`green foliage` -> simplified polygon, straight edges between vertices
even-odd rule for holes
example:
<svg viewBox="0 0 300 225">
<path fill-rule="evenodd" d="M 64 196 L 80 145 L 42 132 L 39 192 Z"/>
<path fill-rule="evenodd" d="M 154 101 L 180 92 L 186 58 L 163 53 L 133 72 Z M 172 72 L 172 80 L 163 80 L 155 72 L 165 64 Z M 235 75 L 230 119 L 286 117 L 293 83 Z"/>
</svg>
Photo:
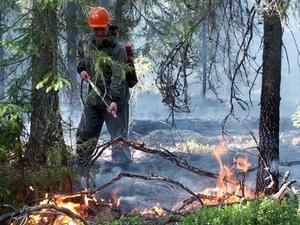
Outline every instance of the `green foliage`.
<svg viewBox="0 0 300 225">
<path fill-rule="evenodd" d="M 57 144 L 56 146 L 51 148 L 50 151 L 47 152 L 48 163 L 53 167 L 59 167 L 63 164 L 65 164 L 62 162 L 67 162 L 68 160 L 71 156 L 72 149 L 69 147 L 67 147 L 64 145 Z"/>
<path fill-rule="evenodd" d="M 19 130 L 20 128 L 20 123 L 22 120 L 22 115 L 23 111 L 22 107 L 18 106 L 18 105 L 7 103 L 9 104 L 4 104 L 0 105 L 0 119 L 1 117 L 0 124 L 1 126 L 8 127 L 12 129 L 13 130 Z"/>
<path fill-rule="evenodd" d="M 28 76 L 24 75 L 20 77 L 16 77 L 12 79 L 11 78 L 10 84 L 7 89 L 6 91 L 6 95 L 8 96 L 10 100 L 16 103 L 25 104 L 26 104 L 26 108 L 30 109 L 29 108 L 29 104 L 28 103 L 30 99 L 29 98 L 30 94 L 30 90 L 27 88 L 26 87 L 26 83 L 29 81 Z"/>
<path fill-rule="evenodd" d="M 281 201 L 266 198 L 253 201 L 249 201 L 237 204 L 224 206 L 203 208 L 194 213 L 187 216 L 181 222 L 177 222 L 178 225 L 276 225 L 296 225 L 300 224 L 299 204 L 298 199 L 292 198 L 287 198 Z M 113 225 L 140 225 L 144 224 L 142 220 L 139 216 L 134 216 L 130 217 L 122 217 L 109 223 Z M 98 224 L 102 225 L 103 223 Z"/>
<path fill-rule="evenodd" d="M 95 80 L 102 79 L 103 73 L 106 71 L 103 71 L 103 67 L 105 69 L 110 67 L 112 70 L 112 75 L 121 73 L 121 80 L 125 80 L 126 76 L 125 77 L 127 68 L 128 70 L 128 65 L 126 64 L 121 64 L 113 60 L 112 59 L 112 58 L 105 53 L 101 51 L 91 51 L 91 57 L 93 60 L 93 62 L 95 70 Z"/>
<path fill-rule="evenodd" d="M 264 199 L 266 200 L 262 201 L 259 207 L 257 214 L 257 218 L 258 224 L 267 225 L 271 225 L 276 224 L 280 225 L 295 224 L 295 225 L 300 223 L 300 216 L 298 213 L 299 205 L 294 202 L 290 199 L 285 200 L 281 202 L 277 202 L 272 200 L 273 199 Z"/>
<path fill-rule="evenodd" d="M 122 217 L 118 219 L 111 222 L 110 224 L 113 225 L 141 225 L 143 224 L 139 216 L 132 216 L 130 217 Z"/>
<path fill-rule="evenodd" d="M 93 60 L 94 67 L 95 69 L 95 73 L 94 75 L 96 80 L 98 79 L 102 79 L 103 73 L 103 68 L 105 68 L 109 66 L 112 66 L 113 62 L 112 58 L 103 52 L 101 51 L 91 51 L 91 57 Z"/>
<path fill-rule="evenodd" d="M 64 78 L 56 74 L 54 74 L 51 72 L 45 75 L 42 81 L 41 81 L 36 85 L 36 89 L 44 88 L 45 85 L 47 85 L 45 92 L 46 90 L 46 94 L 47 93 L 51 91 L 57 91 L 63 88 L 69 89 L 71 86 L 70 82 Z"/>
<path fill-rule="evenodd" d="M 19 55 L 20 57 L 25 56 L 30 52 L 31 54 L 35 54 L 38 50 L 35 45 L 33 47 L 32 36 L 30 32 L 31 21 L 30 18 L 26 18 L 27 14 L 21 15 L 20 15 L 20 21 L 12 28 L 11 32 L 15 34 L 14 39 L 13 37 L 9 37 L 5 39 L 2 40 L 2 44 L 9 53 L 11 55 Z M 11 59 L 6 60 L 11 62 Z"/>
<path fill-rule="evenodd" d="M 19 206 L 25 203 L 31 202 L 35 202 L 37 199 L 45 197 L 45 193 L 48 193 L 50 195 L 60 193 L 64 193 L 64 189 L 69 181 L 70 173 L 70 169 L 62 166 L 54 168 L 45 168 L 41 170 L 28 170 L 30 169 L 25 170 L 20 166 L 7 165 L 7 166 L 0 168 L 0 204 L 8 204 L 16 206 Z"/>
<path fill-rule="evenodd" d="M 11 172 L 12 171 L 11 168 L 2 167 L 0 170 L 0 204 L 8 203 L 12 205 L 18 201 L 16 197 L 17 194 L 15 189 L 13 188 L 17 186 L 21 187 L 20 186 L 20 182 L 16 182 L 14 181 L 18 180 L 20 173 L 17 173 L 13 175 Z M 14 196 L 15 194 L 15 198 Z"/>
<path fill-rule="evenodd" d="M 287 225 L 285 224 L 293 225 L 300 224 L 299 206 L 298 202 L 293 199 L 286 199 L 281 202 L 274 200 L 266 198 L 267 199 L 252 201 L 248 201 L 246 204 L 242 203 L 229 206 L 210 208 L 204 208 L 190 215 L 183 220 L 181 224 L 184 225 L 239 225 L 241 224 L 246 225 Z"/>
<path fill-rule="evenodd" d="M 5 103 L 5 104 L 0 105 L 0 161 L 4 162 L 6 158 L 7 158 L 9 154 L 14 153 L 12 154 L 20 153 L 21 149 L 21 145 L 20 140 L 21 132 L 23 128 L 23 118 L 24 108 L 27 108 L 18 105 L 9 103 Z"/>
<path fill-rule="evenodd" d="M 72 2 L 72 0 L 38 0 L 38 3 L 43 7 L 50 7 L 48 6 L 52 7 L 61 6 L 65 6 L 70 2 Z"/>
</svg>

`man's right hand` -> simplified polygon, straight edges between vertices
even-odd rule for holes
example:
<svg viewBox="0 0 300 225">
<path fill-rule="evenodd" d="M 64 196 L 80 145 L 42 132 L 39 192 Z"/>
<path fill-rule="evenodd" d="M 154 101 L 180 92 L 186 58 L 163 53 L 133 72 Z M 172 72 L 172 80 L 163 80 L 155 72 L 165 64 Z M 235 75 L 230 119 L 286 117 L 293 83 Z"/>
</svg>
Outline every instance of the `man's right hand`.
<svg viewBox="0 0 300 225">
<path fill-rule="evenodd" d="M 90 80 L 91 80 L 91 76 L 87 73 L 88 72 L 84 70 L 80 72 L 80 75 L 81 79 L 86 81 L 87 83 L 89 79 Z"/>
<path fill-rule="evenodd" d="M 118 111 L 117 103 L 115 102 L 111 102 L 111 103 L 107 109 L 107 112 L 113 116 L 115 119 L 117 116 L 117 109 Z"/>
</svg>

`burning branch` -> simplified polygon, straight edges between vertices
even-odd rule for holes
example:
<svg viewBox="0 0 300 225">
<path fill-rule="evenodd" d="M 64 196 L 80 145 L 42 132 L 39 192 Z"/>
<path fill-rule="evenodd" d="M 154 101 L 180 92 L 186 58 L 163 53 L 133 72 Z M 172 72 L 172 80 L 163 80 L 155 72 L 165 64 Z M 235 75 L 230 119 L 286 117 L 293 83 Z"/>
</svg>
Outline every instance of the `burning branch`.
<svg viewBox="0 0 300 225">
<path fill-rule="evenodd" d="M 86 162 L 89 162 L 87 166 L 90 168 L 95 162 L 102 154 L 103 152 L 113 144 L 118 142 L 120 138 L 116 138 L 116 139 L 110 141 L 96 147 L 96 148 L 89 160 Z"/>
<path fill-rule="evenodd" d="M 51 204 L 43 204 L 45 205 L 41 205 L 30 207 L 19 209 L 13 212 L 5 214 L 1 216 L 0 217 L 0 224 L 1 224 L 10 219 L 16 217 L 28 217 L 28 214 L 38 211 L 41 211 L 45 209 L 52 209 L 69 217 L 78 220 L 79 220 L 84 223 L 82 224 L 88 225 L 84 218 L 68 209 L 67 208 L 59 207 L 56 206 Z"/>
<path fill-rule="evenodd" d="M 122 177 L 126 177 L 147 180 L 154 180 L 161 181 L 176 185 L 187 192 L 192 195 L 192 197 L 183 201 L 181 206 L 177 212 L 179 212 L 185 209 L 190 205 L 197 201 L 197 208 L 201 207 L 205 205 L 214 205 L 222 203 L 228 203 L 235 202 L 243 198 L 253 198 L 254 193 L 244 184 L 246 173 L 248 172 L 251 165 L 246 157 L 239 157 L 234 159 L 234 165 L 230 167 L 223 165 L 221 157 L 227 150 L 227 144 L 226 140 L 221 140 L 219 145 L 216 147 L 215 154 L 218 160 L 220 168 L 220 175 L 201 170 L 188 164 L 186 160 L 177 156 L 165 148 L 156 149 L 145 147 L 145 144 L 127 140 L 121 137 L 119 137 L 109 142 L 107 142 L 97 147 L 89 161 L 88 167 L 91 167 L 95 162 L 109 146 L 113 144 L 122 145 L 126 145 L 134 149 L 150 154 L 158 155 L 164 159 L 173 163 L 182 168 L 201 176 L 206 176 L 217 180 L 217 188 L 209 188 L 200 194 L 201 193 L 195 193 L 180 183 L 171 179 L 158 176 L 147 176 L 125 173 L 120 174 L 109 182 L 91 192 L 92 195 L 98 192 L 120 180 Z M 241 179 L 238 179 L 234 173 L 234 170 L 238 170 L 242 174 Z"/>
<path fill-rule="evenodd" d="M 212 205 L 210 206 L 226 203 L 226 204 L 231 203 L 238 201 L 238 199 L 241 199 L 245 197 L 245 186 L 243 182 L 244 181 L 241 181 L 240 188 L 241 195 L 237 195 L 237 193 L 233 193 L 225 192 L 227 193 L 222 193 L 222 196 L 220 196 L 217 192 L 219 191 L 215 190 L 216 192 L 215 194 L 213 189 L 211 190 L 212 194 L 203 194 L 197 193 L 198 196 L 201 196 L 201 200 L 202 198 L 204 201 L 205 206 L 207 206 Z M 198 200 L 193 196 L 189 198 L 185 200 L 184 200 L 182 205 L 178 210 L 178 212 L 182 212 L 183 211 L 193 204 L 193 203 Z"/>
<path fill-rule="evenodd" d="M 201 199 L 201 195 L 196 194 L 188 188 L 186 187 L 182 184 L 174 180 L 167 178 L 159 176 L 145 176 L 133 174 L 125 173 L 120 173 L 120 174 L 109 182 L 105 184 L 90 193 L 93 195 L 107 187 L 115 183 L 121 179 L 121 178 L 126 177 L 139 179 L 148 180 L 154 180 L 166 182 L 177 186 L 184 190 L 190 194 L 196 199 L 199 201 L 202 206 L 204 205 Z"/>
</svg>

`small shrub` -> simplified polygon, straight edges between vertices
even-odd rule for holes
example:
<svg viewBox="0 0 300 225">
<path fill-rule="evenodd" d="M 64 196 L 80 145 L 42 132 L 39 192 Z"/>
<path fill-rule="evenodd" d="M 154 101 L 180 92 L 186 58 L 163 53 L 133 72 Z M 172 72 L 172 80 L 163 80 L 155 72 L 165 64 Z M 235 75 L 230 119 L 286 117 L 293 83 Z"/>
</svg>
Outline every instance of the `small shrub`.
<svg viewBox="0 0 300 225">
<path fill-rule="evenodd" d="M 291 199 L 286 199 L 281 202 L 266 198 L 262 200 L 250 201 L 244 204 L 242 203 L 229 206 L 210 208 L 204 208 L 188 216 L 182 221 L 181 225 L 241 225 L 239 224 L 248 225 L 293 225 L 300 224 L 299 206 L 298 202 Z"/>
<path fill-rule="evenodd" d="M 199 143 L 199 141 L 193 138 L 188 140 L 184 143 L 176 143 L 177 150 L 178 149 L 183 151 L 187 151 L 195 153 L 201 153 L 199 152 L 206 153 L 212 153 L 216 146 L 207 144 Z"/>
<path fill-rule="evenodd" d="M 22 147 L 20 139 L 21 138 L 21 134 L 23 127 L 23 119 L 24 107 L 19 106 L 14 104 L 6 103 L 0 104 L 0 162 L 3 164 L 9 159 L 11 154 L 18 155 L 21 153 Z"/>
<path fill-rule="evenodd" d="M 130 217 L 122 217 L 119 219 L 112 221 L 111 225 L 141 225 L 143 224 L 139 217 L 137 216 L 132 216 Z"/>
</svg>

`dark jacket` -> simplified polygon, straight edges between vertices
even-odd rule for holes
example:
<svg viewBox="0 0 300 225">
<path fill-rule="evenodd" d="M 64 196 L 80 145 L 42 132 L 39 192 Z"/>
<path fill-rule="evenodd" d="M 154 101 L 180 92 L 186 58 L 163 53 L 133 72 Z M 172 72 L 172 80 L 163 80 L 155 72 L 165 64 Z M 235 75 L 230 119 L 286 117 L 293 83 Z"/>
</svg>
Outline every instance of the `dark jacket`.
<svg viewBox="0 0 300 225">
<path fill-rule="evenodd" d="M 78 56 L 78 61 L 77 72 L 79 73 L 85 70 L 92 76 L 93 80 L 96 85 L 100 90 L 102 94 L 108 94 L 104 97 L 110 96 L 112 101 L 119 103 L 123 101 L 127 101 L 129 93 L 128 85 L 126 81 L 125 73 L 127 60 L 127 55 L 126 51 L 121 42 L 120 42 L 114 37 L 108 37 L 101 46 L 96 46 L 96 42 L 92 39 L 88 41 L 84 41 L 80 43 L 79 47 Z M 106 60 L 109 56 L 111 60 Z M 90 93 L 92 90 L 90 87 Z"/>
</svg>

